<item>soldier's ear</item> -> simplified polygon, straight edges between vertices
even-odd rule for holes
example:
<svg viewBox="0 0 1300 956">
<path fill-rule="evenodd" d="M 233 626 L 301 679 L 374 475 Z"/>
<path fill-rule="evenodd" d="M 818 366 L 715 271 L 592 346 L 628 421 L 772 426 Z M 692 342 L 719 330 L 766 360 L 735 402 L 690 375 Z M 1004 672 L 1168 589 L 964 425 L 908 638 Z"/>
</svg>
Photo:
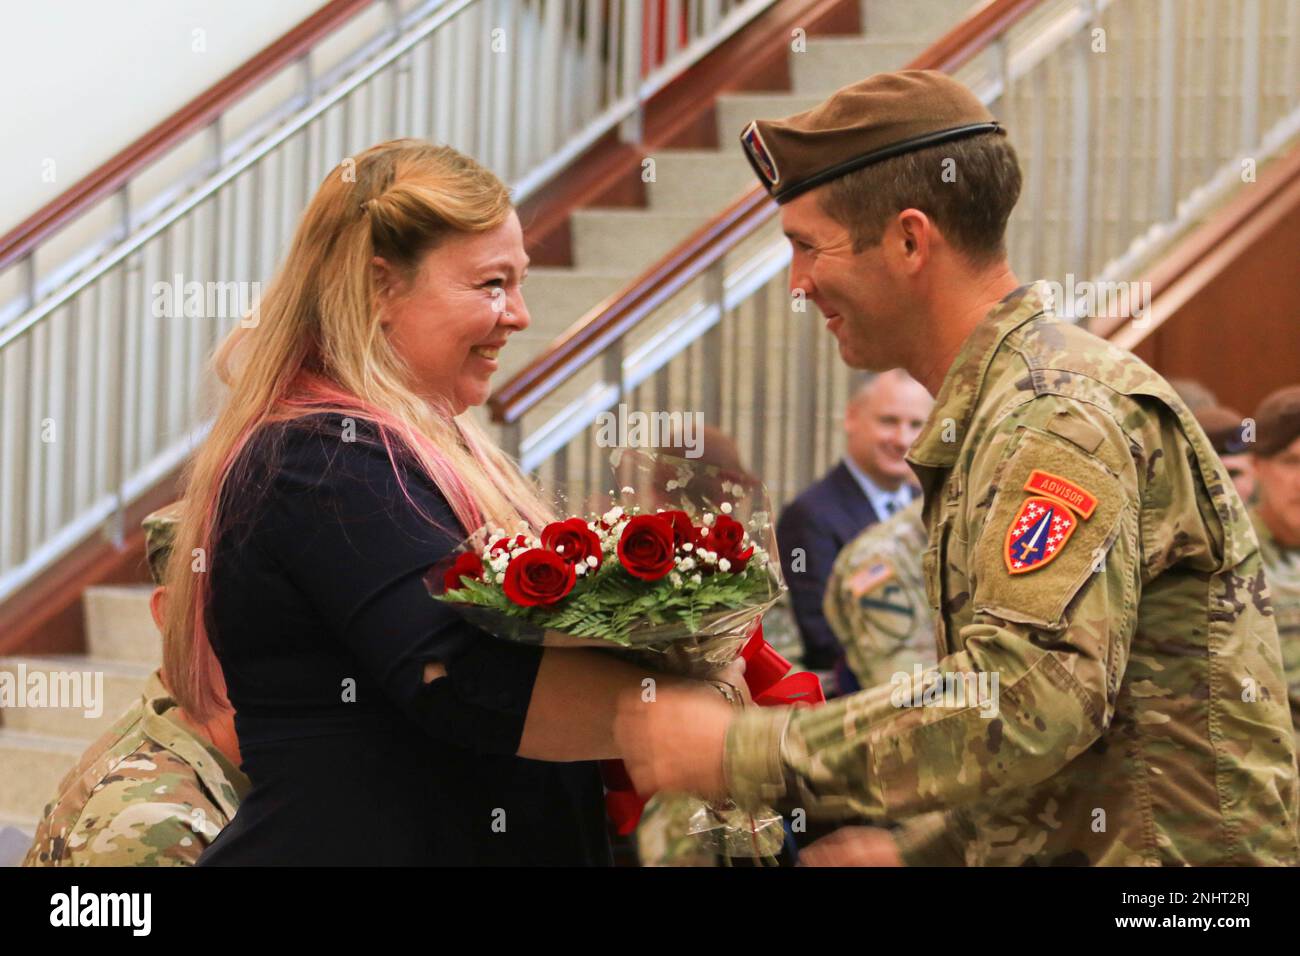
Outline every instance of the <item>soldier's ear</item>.
<svg viewBox="0 0 1300 956">
<path fill-rule="evenodd" d="M 163 632 L 166 615 L 166 587 L 158 586 L 152 592 L 149 603 L 151 615 L 159 631 Z"/>
<path fill-rule="evenodd" d="M 899 267 L 907 274 L 915 274 L 927 263 L 931 254 L 934 237 L 934 224 L 928 215 L 922 211 L 914 208 L 908 208 L 898 213 L 886 235 L 886 243 L 890 242 L 889 232 L 893 233 L 892 242 L 895 252 L 895 259 Z"/>
</svg>

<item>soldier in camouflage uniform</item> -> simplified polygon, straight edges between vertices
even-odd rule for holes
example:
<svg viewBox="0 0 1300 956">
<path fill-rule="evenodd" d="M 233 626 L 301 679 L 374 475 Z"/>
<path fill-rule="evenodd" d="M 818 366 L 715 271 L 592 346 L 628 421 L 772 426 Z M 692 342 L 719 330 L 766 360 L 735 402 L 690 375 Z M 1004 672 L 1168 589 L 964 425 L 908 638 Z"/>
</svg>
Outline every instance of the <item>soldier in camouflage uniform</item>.
<svg viewBox="0 0 1300 956">
<path fill-rule="evenodd" d="M 920 497 L 891 518 L 866 528 L 837 554 L 828 582 L 824 602 L 824 615 L 845 652 L 848 665 L 862 688 L 887 683 L 896 672 L 911 673 L 915 663 L 930 668 L 937 660 L 922 567 L 922 556 L 928 544 L 922 516 L 922 501 Z"/>
<path fill-rule="evenodd" d="M 86 753 L 60 783 L 57 797 L 47 806 L 23 866 L 161 866 L 194 864 L 210 842 L 233 817 L 250 783 L 225 754 L 180 714 L 158 671 L 151 676 L 140 699 Z M 155 583 L 159 583 L 172 545 L 177 508 L 174 504 L 145 518 L 147 556 Z"/>
<path fill-rule="evenodd" d="M 897 819 L 943 810 L 942 826 L 908 828 L 893 848 L 892 862 L 982 865 L 1294 865 L 1297 781 L 1280 651 L 1257 541 L 1244 507 L 1191 413 L 1162 378 L 1135 357 L 1053 317 L 1039 287 L 1018 285 L 1006 261 L 1001 235 L 1020 179 L 997 122 L 969 91 L 941 73 L 882 74 L 840 91 L 822 106 L 784 121 L 752 123 L 741 136 L 752 164 L 778 202 L 796 253 L 791 277 L 807 279 L 847 362 L 871 369 L 903 364 L 936 394 L 936 407 L 908 457 L 923 486 L 928 543 L 923 566 L 945 684 L 876 686 L 817 708 L 733 712 L 705 698 L 667 695 L 627 716 L 622 734 L 629 771 L 643 793 L 667 787 L 842 819 Z M 910 190 L 881 212 L 881 236 L 859 241 L 822 200 L 844 198 L 833 181 L 862 168 L 864 182 L 883 192 L 913 162 Z M 948 152 L 961 156 L 953 179 L 939 179 Z M 877 281 L 853 280 L 853 269 L 870 269 Z M 872 320 L 893 307 L 895 327 Z M 874 179 L 870 165 L 899 159 Z M 995 200 L 1005 215 L 983 214 Z"/>
<path fill-rule="evenodd" d="M 1278 629 L 1297 744 L 1300 748 L 1300 385 L 1278 390 L 1264 400 L 1255 414 L 1256 432 L 1254 459 L 1259 500 L 1251 509 L 1250 515 L 1260 542 L 1261 555 Z"/>
</svg>

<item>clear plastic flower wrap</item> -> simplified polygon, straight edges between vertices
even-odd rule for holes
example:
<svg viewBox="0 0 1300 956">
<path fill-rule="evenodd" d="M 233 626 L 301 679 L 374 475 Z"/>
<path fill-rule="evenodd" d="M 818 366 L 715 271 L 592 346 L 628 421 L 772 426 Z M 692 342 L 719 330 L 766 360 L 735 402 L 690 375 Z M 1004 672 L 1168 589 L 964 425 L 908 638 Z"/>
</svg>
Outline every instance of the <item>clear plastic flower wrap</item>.
<svg viewBox="0 0 1300 956">
<path fill-rule="evenodd" d="M 425 577 L 433 597 L 450 605 L 469 622 L 500 639 L 551 647 L 593 647 L 610 649 L 655 671 L 709 680 L 738 657 L 785 589 L 775 547 L 774 525 L 766 488 L 748 475 L 640 449 L 615 449 L 610 455 L 610 487 L 604 495 L 582 495 L 567 487 L 558 493 L 554 521 L 542 529 L 479 528 Z M 742 811 L 733 804 L 674 797 L 694 803 L 686 814 L 689 832 L 723 858 L 775 859 L 785 839 L 780 816 L 774 810 Z"/>
</svg>

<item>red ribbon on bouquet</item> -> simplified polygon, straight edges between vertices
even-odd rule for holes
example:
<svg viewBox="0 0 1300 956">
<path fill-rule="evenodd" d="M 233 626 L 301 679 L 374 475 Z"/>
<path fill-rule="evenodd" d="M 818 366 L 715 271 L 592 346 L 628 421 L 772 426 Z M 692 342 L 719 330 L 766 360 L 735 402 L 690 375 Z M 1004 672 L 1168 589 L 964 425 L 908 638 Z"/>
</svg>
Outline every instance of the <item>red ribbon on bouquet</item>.
<svg viewBox="0 0 1300 956">
<path fill-rule="evenodd" d="M 789 673 L 793 665 L 764 640 L 761 622 L 741 652 L 741 657 L 746 661 L 745 682 L 755 704 L 762 707 L 787 705 L 810 706 L 826 701 L 818 676 L 809 672 Z M 621 836 L 629 835 L 635 830 L 647 801 L 636 793 L 622 760 L 600 761 L 601 774 L 607 791 L 605 798 L 606 811 Z"/>
</svg>

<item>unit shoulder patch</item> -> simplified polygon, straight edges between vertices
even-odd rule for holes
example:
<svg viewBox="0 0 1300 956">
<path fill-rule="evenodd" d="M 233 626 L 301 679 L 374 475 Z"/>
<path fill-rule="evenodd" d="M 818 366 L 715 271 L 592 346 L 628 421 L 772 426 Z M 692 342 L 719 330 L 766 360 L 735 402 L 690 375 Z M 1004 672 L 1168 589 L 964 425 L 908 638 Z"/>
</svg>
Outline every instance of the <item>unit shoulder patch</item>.
<svg viewBox="0 0 1300 956">
<path fill-rule="evenodd" d="M 1125 501 L 1118 478 L 1094 457 L 1083 453 L 1076 445 L 1034 429 L 1026 429 L 998 478 L 998 491 L 977 542 L 974 564 L 976 583 L 971 605 L 1005 619 L 1051 627 L 1059 623 L 1071 598 L 1103 563 Z"/>
</svg>

